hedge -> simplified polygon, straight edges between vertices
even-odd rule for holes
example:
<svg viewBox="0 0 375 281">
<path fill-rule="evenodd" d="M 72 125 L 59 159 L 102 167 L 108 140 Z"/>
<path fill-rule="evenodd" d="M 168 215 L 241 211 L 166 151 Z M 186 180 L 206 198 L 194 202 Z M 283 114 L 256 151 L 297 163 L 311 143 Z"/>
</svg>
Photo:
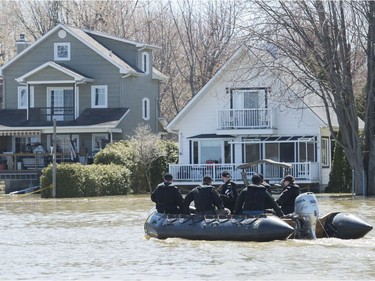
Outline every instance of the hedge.
<svg viewBox="0 0 375 281">
<path fill-rule="evenodd" d="M 67 164 L 56 164 L 56 198 L 77 197 L 84 197 L 128 194 L 131 177 L 131 172 L 124 166 L 112 164 L 104 165 L 97 164 L 87 165 L 82 165 L 79 163 L 71 163 Z M 52 197 L 52 165 L 50 165 L 44 169 L 40 179 L 41 197 L 44 198 L 48 198 Z"/>
</svg>

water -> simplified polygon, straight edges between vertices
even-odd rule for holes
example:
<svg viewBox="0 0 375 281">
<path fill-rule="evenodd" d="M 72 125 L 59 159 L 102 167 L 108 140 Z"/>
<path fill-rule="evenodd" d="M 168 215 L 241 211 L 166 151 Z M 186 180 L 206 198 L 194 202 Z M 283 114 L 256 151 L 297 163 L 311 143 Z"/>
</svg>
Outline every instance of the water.
<svg viewBox="0 0 375 281">
<path fill-rule="evenodd" d="M 356 240 L 344 240 L 329 238 L 314 240 L 293 240 L 266 242 L 192 241 L 174 238 L 165 240 L 145 239 L 143 225 L 149 210 L 153 205 L 148 196 L 125 196 L 90 198 L 60 199 L 41 199 L 38 195 L 12 196 L 1 194 L 0 199 L 0 247 L 1 263 L 0 280 L 179 280 L 309 280 L 375 280 L 375 229 L 364 238 Z M 321 215 L 331 211 L 347 212 L 355 214 L 370 224 L 375 225 L 375 198 L 358 198 L 322 195 L 317 196 Z"/>
</svg>

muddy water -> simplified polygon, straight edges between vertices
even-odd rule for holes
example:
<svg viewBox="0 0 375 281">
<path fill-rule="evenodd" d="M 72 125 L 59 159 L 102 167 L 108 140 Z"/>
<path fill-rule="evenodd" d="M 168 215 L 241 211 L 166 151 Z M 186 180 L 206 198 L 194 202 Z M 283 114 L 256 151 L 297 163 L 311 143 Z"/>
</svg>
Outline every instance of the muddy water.
<svg viewBox="0 0 375 281">
<path fill-rule="evenodd" d="M 145 239 L 143 225 L 149 210 L 153 205 L 148 196 L 126 196 L 68 199 L 40 199 L 39 195 L 19 196 L 12 196 L 1 194 L 0 199 L 0 255 L 2 264 L 0 274 L 0 280 L 172 280 L 316 280 L 375 280 L 375 230 L 371 231 L 365 238 L 356 240 L 320 239 L 313 241 L 299 240 L 277 241 L 264 243 L 250 242 L 209 241 L 191 241 L 180 239 Z M 375 225 L 375 198 L 317 195 L 320 213 L 324 214 L 331 211 L 347 212 L 355 214 L 370 224 Z"/>
</svg>

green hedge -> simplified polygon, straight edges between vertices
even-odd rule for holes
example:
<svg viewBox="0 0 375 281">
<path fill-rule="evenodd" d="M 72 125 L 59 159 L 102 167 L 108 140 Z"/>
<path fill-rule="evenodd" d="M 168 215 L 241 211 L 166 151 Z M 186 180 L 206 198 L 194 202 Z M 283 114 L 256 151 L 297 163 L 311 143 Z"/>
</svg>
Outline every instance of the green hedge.
<svg viewBox="0 0 375 281">
<path fill-rule="evenodd" d="M 100 196 L 113 195 L 128 194 L 131 177 L 131 172 L 124 166 L 112 164 L 104 165 L 99 165 L 95 164 L 91 165 L 82 165 L 78 163 L 72 164 L 56 164 L 56 198 L 75 197 L 81 197 Z M 52 165 L 50 165 L 44 169 L 40 179 L 41 195 L 42 198 L 48 198 L 52 197 Z"/>
</svg>

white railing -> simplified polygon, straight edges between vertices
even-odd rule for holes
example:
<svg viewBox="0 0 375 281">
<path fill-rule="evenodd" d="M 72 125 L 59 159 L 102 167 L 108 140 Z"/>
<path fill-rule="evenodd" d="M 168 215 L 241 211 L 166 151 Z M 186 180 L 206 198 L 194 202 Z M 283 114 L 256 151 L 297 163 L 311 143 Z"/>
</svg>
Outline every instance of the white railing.
<svg viewBox="0 0 375 281">
<path fill-rule="evenodd" d="M 261 129 L 272 128 L 272 111 L 267 108 L 260 108 L 256 109 L 222 109 L 218 110 L 218 129 L 224 129 L 233 128 L 231 129 L 246 128 Z"/>
<path fill-rule="evenodd" d="M 299 180 L 315 182 L 319 181 L 319 163 L 313 162 L 296 162 L 288 164 L 292 164 L 292 168 L 288 169 L 266 163 L 260 164 L 256 166 L 245 169 L 237 169 L 237 167 L 244 163 L 232 164 L 169 164 L 169 171 L 173 176 L 175 183 L 199 183 L 202 181 L 203 177 L 207 175 L 212 177 L 214 182 L 221 182 L 221 174 L 223 171 L 227 171 L 231 174 L 234 181 L 241 182 L 243 181 L 241 172 L 245 172 L 248 179 L 251 179 L 251 175 L 255 173 L 262 173 L 265 179 L 269 180 L 272 183 L 277 183 L 287 174 L 293 175 L 297 181 Z"/>
</svg>

